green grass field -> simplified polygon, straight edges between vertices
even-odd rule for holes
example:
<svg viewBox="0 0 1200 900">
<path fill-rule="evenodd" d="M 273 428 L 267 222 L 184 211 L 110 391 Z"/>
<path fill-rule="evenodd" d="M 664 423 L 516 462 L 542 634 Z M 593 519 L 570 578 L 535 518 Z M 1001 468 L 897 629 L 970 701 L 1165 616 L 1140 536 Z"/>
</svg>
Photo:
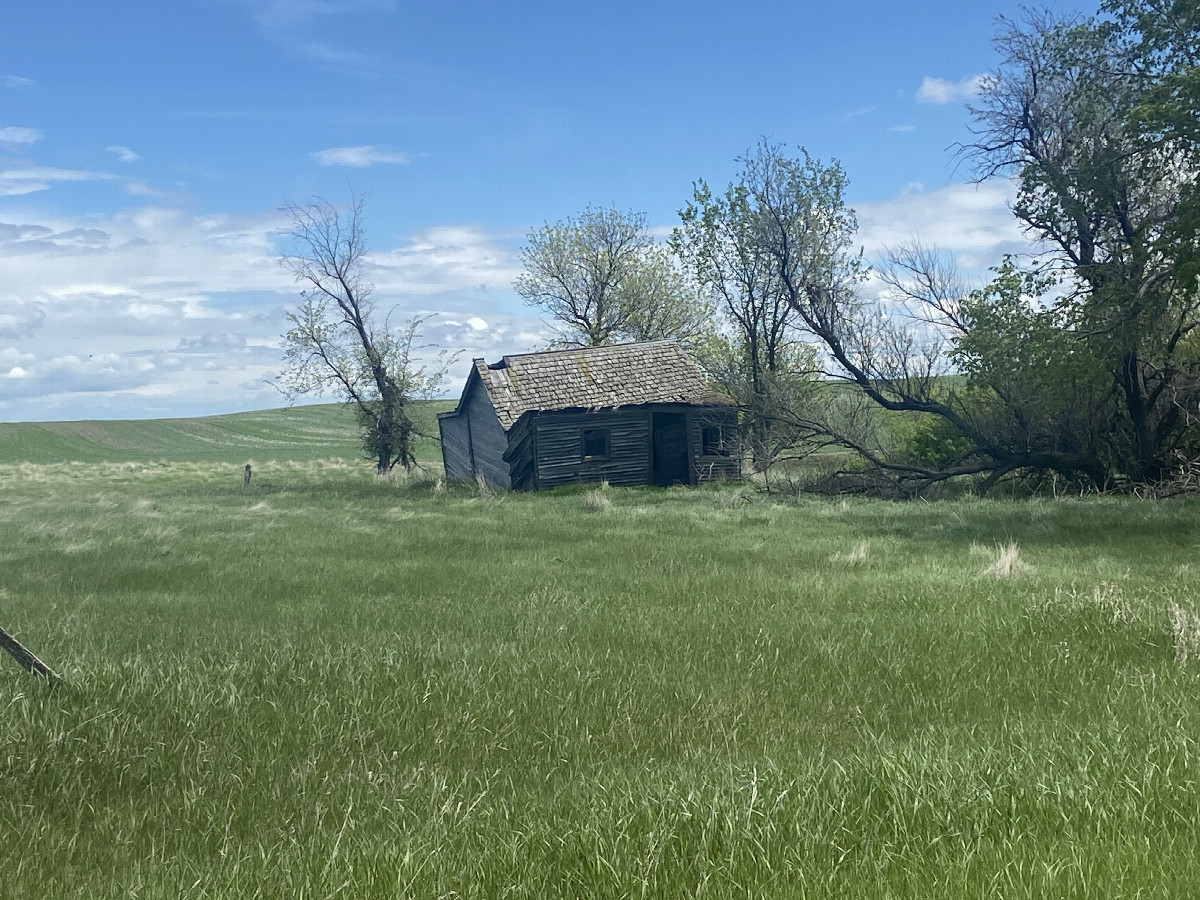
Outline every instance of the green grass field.
<svg viewBox="0 0 1200 900">
<path fill-rule="evenodd" d="M 224 462 L 242 466 L 245 462 L 278 459 L 292 462 L 339 458 L 356 460 L 363 456 L 353 416 L 349 408 L 331 403 L 202 418 L 110 421 L 81 421 L 34 423 L 0 423 L 0 462 L 122 462 Z M 453 407 L 450 401 L 437 401 L 417 405 L 414 422 L 427 434 L 436 434 L 435 413 Z M 436 442 L 423 443 L 421 458 L 441 462 Z"/>
<path fill-rule="evenodd" d="M 353 433 L 325 460 L 336 426 L 329 408 L 282 445 L 255 451 L 255 482 L 242 489 L 243 436 L 273 434 L 276 413 L 208 420 L 233 437 L 173 458 L 164 442 L 143 450 L 134 424 L 95 426 L 110 433 L 90 463 L 66 462 L 53 440 L 0 465 L 0 623 L 66 678 L 56 689 L 0 656 L 0 896 L 16 898 L 767 897 L 1186 897 L 1200 884 L 1200 676 L 1195 623 L 1170 613 L 1200 603 L 1200 503 L 1121 499 L 894 503 L 766 497 L 742 486 L 482 495 L 474 486 L 442 488 L 432 474 L 378 479 L 356 455 Z M 993 567 L 1007 544 L 1020 550 L 1004 572 Z M 133 446 L 129 461 L 108 454 L 121 443 Z"/>
</svg>

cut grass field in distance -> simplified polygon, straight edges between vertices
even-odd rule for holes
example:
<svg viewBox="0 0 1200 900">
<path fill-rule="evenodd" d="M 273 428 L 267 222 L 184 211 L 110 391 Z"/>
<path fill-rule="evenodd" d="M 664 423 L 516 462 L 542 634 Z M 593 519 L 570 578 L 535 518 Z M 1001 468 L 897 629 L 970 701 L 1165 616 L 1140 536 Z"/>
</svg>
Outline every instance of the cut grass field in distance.
<svg viewBox="0 0 1200 900">
<path fill-rule="evenodd" d="M 199 418 L 25 423 L 0 423 L 0 463 L 39 462 L 226 462 L 240 466 L 249 460 L 265 462 L 269 460 L 308 461 L 336 458 L 359 460 L 363 454 L 352 410 L 341 404 L 320 404 Z M 413 417 L 417 427 L 427 434 L 437 435 L 435 413 L 454 407 L 450 400 L 414 404 Z M 420 441 L 417 455 L 422 461 L 440 462 L 440 451 L 435 441 Z"/>
<path fill-rule="evenodd" d="M 1196 657 L 1198 503 L 1107 500 L 904 503 L 767 499 L 742 487 L 510 495 L 442 485 L 422 476 L 376 479 L 365 462 L 278 459 L 261 463 L 248 490 L 225 462 L 0 464 L 0 622 L 67 679 L 56 689 L 0 658 L 0 866 L 6 898 L 479 897 L 1181 897 L 1200 882 L 1200 661 Z"/>
</svg>

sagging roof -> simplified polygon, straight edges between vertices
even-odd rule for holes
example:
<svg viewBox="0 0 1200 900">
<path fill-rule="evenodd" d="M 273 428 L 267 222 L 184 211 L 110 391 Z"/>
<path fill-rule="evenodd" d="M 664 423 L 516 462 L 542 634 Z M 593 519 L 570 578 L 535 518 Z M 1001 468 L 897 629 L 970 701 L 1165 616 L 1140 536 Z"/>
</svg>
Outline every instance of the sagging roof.
<svg viewBox="0 0 1200 900">
<path fill-rule="evenodd" d="M 732 405 L 732 401 L 712 391 L 700 370 L 676 341 L 658 341 L 504 356 L 499 363 L 488 365 L 481 359 L 474 360 L 473 376 L 477 376 L 484 386 L 505 432 L 526 412 L 582 408 L 591 410 L 657 403 L 682 403 L 698 405 Z"/>
</svg>

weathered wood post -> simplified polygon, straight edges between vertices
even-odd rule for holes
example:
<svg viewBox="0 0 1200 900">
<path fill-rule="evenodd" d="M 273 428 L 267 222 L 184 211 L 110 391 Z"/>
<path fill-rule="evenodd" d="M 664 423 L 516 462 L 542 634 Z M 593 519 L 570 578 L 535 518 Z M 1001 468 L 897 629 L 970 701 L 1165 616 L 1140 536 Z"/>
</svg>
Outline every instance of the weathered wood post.
<svg viewBox="0 0 1200 900">
<path fill-rule="evenodd" d="M 244 482 L 243 480 L 244 487 L 250 484 L 252 472 L 250 463 L 247 463 L 244 468 Z"/>
<path fill-rule="evenodd" d="M 0 630 L 0 645 L 24 668 L 31 673 L 43 676 L 54 682 L 60 682 L 61 678 L 1 627 Z"/>
</svg>

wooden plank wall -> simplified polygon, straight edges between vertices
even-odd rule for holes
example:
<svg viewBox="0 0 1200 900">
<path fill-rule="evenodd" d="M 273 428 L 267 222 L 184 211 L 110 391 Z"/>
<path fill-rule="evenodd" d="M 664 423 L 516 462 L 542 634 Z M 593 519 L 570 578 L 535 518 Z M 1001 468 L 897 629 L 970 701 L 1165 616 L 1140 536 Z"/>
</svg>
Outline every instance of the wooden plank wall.
<svg viewBox="0 0 1200 900">
<path fill-rule="evenodd" d="M 621 486 L 650 484 L 652 459 L 651 427 L 653 411 L 687 412 L 687 431 L 693 483 L 714 480 L 736 479 L 740 477 L 736 412 L 726 407 L 692 408 L 668 405 L 588 412 L 578 411 L 528 413 L 522 416 L 505 436 L 482 389 L 464 405 L 470 415 L 474 465 L 492 484 L 522 490 L 536 490 L 580 482 L 595 483 L 602 481 Z M 600 427 L 609 429 L 609 456 L 604 459 L 582 459 L 582 429 Z M 722 429 L 729 455 L 702 456 L 704 426 L 715 425 Z"/>
<path fill-rule="evenodd" d="M 511 487 L 509 467 L 503 456 L 509 443 L 485 390 L 475 381 L 470 381 L 456 414 L 439 417 L 439 430 L 442 442 L 443 462 L 447 479 L 473 481 L 480 475 L 492 485 L 503 488 Z"/>
<path fill-rule="evenodd" d="M 474 472 L 471 462 L 469 437 L 466 416 L 456 414 L 455 415 L 441 416 L 438 420 L 445 476 L 447 480 L 474 480 Z"/>
<path fill-rule="evenodd" d="M 650 467 L 650 413 L 645 407 L 611 411 L 544 413 L 534 419 L 536 456 L 536 488 L 547 488 L 571 483 L 606 481 L 614 485 L 638 485 L 648 483 Z M 609 455 L 606 459 L 584 460 L 581 456 L 581 429 L 606 426 L 609 430 Z"/>
<path fill-rule="evenodd" d="M 475 475 L 481 475 L 488 483 L 501 488 L 509 488 L 511 484 L 510 469 L 503 457 L 508 446 L 507 437 L 499 422 L 495 409 L 482 386 L 477 383 L 467 399 L 465 412 L 469 420 L 470 439 Z"/>
<path fill-rule="evenodd" d="M 534 447 L 536 413 L 526 413 L 513 424 L 508 433 L 508 448 L 504 455 L 504 460 L 509 464 L 512 488 L 516 490 L 536 490 L 535 452 Z"/>
</svg>

